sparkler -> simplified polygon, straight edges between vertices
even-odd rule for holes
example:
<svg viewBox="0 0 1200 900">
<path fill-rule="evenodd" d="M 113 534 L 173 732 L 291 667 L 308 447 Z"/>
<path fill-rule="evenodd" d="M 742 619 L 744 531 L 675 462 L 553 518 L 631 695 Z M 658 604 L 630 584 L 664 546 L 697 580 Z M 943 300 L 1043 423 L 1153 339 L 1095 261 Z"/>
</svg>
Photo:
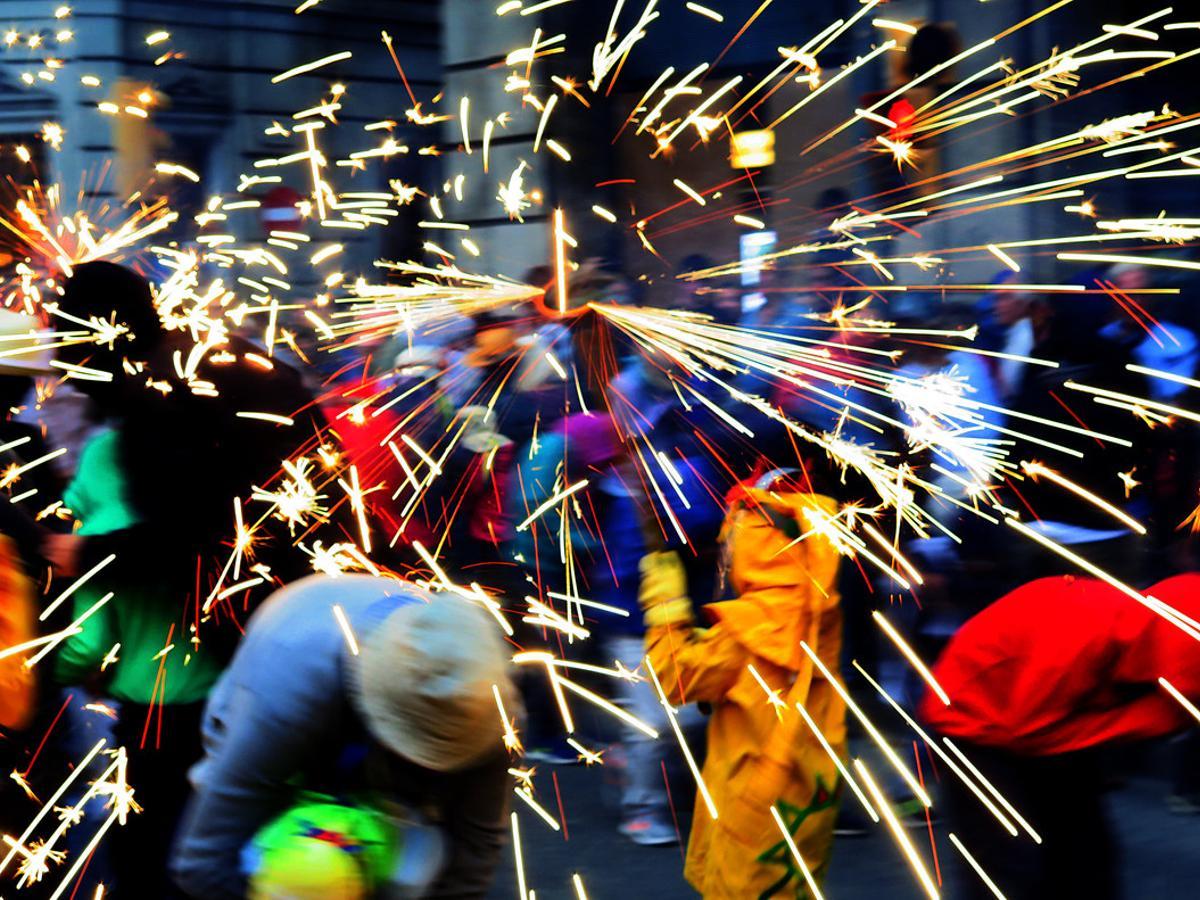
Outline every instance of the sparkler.
<svg viewBox="0 0 1200 900">
<path fill-rule="evenodd" d="M 961 537 L 932 510 L 942 506 L 1028 538 L 1112 584 L 1196 638 L 1200 629 L 1181 613 L 1126 586 L 1020 521 L 1002 485 L 1021 476 L 1045 479 L 1091 503 L 1140 535 L 1146 529 L 1121 509 L 1043 462 L 1012 457 L 1016 440 L 1078 459 L 1080 438 L 1130 447 L 1131 439 L 984 403 L 952 371 L 911 378 L 895 369 L 904 354 L 921 345 L 1052 368 L 1057 361 L 973 347 L 974 330 L 898 327 L 865 304 L 931 287 L 906 281 L 925 271 L 947 297 L 988 290 L 943 274 L 962 260 L 995 260 L 1014 273 L 1033 269 L 1038 253 L 1069 263 L 1124 263 L 1195 272 L 1200 265 L 1159 251 L 1197 241 L 1200 220 L 1184 215 L 1124 218 L 1110 213 L 1097 192 L 1106 182 L 1196 175 L 1200 150 L 1186 141 L 1200 121 L 1154 103 L 943 173 L 927 174 L 925 150 L 948 133 L 1073 100 L 1093 68 L 1119 69 L 1112 84 L 1181 63 L 1200 52 L 1150 46 L 1197 29 L 1165 8 L 1105 26 L 1078 43 L 1018 67 L 1000 54 L 1002 41 L 1068 5 L 1060 0 L 889 91 L 804 144 L 806 156 L 856 125 L 888 129 L 861 142 L 853 153 L 887 153 L 919 182 L 854 204 L 827 224 L 822 237 L 786 245 L 753 263 L 754 270 L 797 264 L 818 279 L 835 267 L 858 280 L 838 287 L 837 305 L 790 331 L 724 326 L 695 313 L 623 306 L 584 295 L 574 261 L 587 251 L 565 223 L 589 210 L 601 223 L 623 227 L 654 257 L 661 232 L 718 221 L 760 231 L 775 224 L 768 205 L 731 203 L 731 183 L 712 186 L 652 170 L 679 192 L 664 211 L 598 194 L 579 211 L 559 204 L 550 210 L 555 314 L 585 317 L 629 338 L 684 406 L 712 413 L 717 428 L 753 442 L 757 436 L 739 411 L 751 411 L 783 426 L 799 445 L 863 476 L 875 495 L 835 513 L 806 512 L 801 526 L 908 590 L 924 580 L 903 546 L 908 537 Z M 576 35 L 533 32 L 503 59 L 502 85 L 513 106 L 481 121 L 475 97 L 417 99 L 389 34 L 381 34 L 411 106 L 373 113 L 349 150 L 336 141 L 348 88 L 338 84 L 264 130 L 273 138 L 295 140 L 294 152 L 260 161 L 186 224 L 165 202 L 134 198 L 106 210 L 70 210 L 57 186 L 25 190 L 0 212 L 0 226 L 21 257 L 4 301 L 64 327 L 44 337 L 48 348 L 84 343 L 118 349 L 129 336 L 117 322 L 73 320 L 54 304 L 61 280 L 83 261 L 131 257 L 174 224 L 195 225 L 194 241 L 148 248 L 167 272 L 155 291 L 162 324 L 194 343 L 175 358 L 177 377 L 197 396 L 213 395 L 200 366 L 231 364 L 228 335 L 255 331 L 265 349 L 243 360 L 264 373 L 279 363 L 275 348 L 366 355 L 390 338 L 412 345 L 462 316 L 542 300 L 543 288 L 466 270 L 486 246 L 463 199 L 494 162 L 497 133 L 525 106 L 539 116 L 527 160 L 518 158 L 493 199 L 513 223 L 542 204 L 547 172 L 573 163 L 562 117 L 587 115 L 596 93 L 609 92 L 659 16 L 657 0 L 629 9 L 616 0 L 607 29 L 588 55 L 589 71 L 565 78 L 540 67 L 573 44 Z M 443 403 L 465 367 L 454 363 L 415 386 L 357 393 L 326 435 L 301 434 L 277 476 L 235 503 L 230 554 L 202 608 L 271 584 L 270 572 L 252 563 L 254 543 L 270 519 L 286 523 L 293 542 L 319 572 L 388 571 L 373 560 L 383 487 L 401 507 L 392 546 L 429 510 L 463 432 L 420 433 L 406 404 L 428 389 Z M 870 0 L 798 46 L 780 48 L 780 61 L 759 81 L 712 79 L 720 61 L 771 4 L 757 6 L 718 58 L 660 72 L 633 105 L 618 134 L 656 165 L 686 144 L 721 141 L 748 115 L 777 126 L 836 96 L 834 88 L 901 49 L 916 27 L 879 16 L 881 2 Z M 565 572 L 563 593 L 530 589 L 524 621 L 568 636 L 567 645 L 592 638 L 583 611 L 628 615 L 628 611 L 577 596 L 584 581 L 573 532 L 600 524 L 589 507 L 598 477 L 569 482 L 562 472 L 516 528 L 524 536 L 549 535 Z M 1062 233 L 910 252 L 900 240 L 918 229 L 998 208 L 1061 200 L 1083 220 Z M 641 490 L 658 501 L 662 532 L 690 542 L 672 504 L 687 504 L 678 458 L 633 411 L 620 436 Z M 343 245 L 323 239 L 330 231 L 375 232 L 416 205 L 432 260 L 380 261 L 378 272 L 356 272 Z M 289 167 L 305 181 L 301 227 L 271 231 L 261 245 L 247 246 L 234 226 L 239 212 L 261 208 L 256 190 L 283 182 Z M 515 660 L 543 667 L 570 733 L 569 692 L 651 736 L 655 730 L 566 676 L 574 669 L 634 681 L 637 673 L 526 651 Z M 453 153 L 461 170 L 442 185 L 393 182 L 383 191 L 345 191 L 340 182 L 398 155 Z M 502 605 L 479 585 L 457 586 L 438 562 L 455 516 L 444 510 L 434 519 L 434 552 L 412 543 L 437 588 L 483 605 L 511 635 Z M 1067 388 L 1152 421 L 1200 421 L 1188 408 L 1070 381 Z M 1008 830 L 1032 830 L 948 741 L 949 754 L 929 743 Z M 868 812 L 897 826 L 884 797 L 859 760 L 856 780 L 802 708 L 798 710 Z M 347 460 L 336 433 L 400 413 L 399 420 L 367 458 Z M 915 794 L 930 805 L 922 788 L 840 683 L 803 645 Z M 827 48 L 869 22 L 881 40 L 835 71 L 822 64 Z M 400 142 L 394 129 L 437 127 L 457 116 L 462 150 Z M 583 365 L 553 348 L 539 353 L 584 411 Z M 151 118 L 154 94 L 92 100 L 99 112 L 122 120 Z M 953 702 L 914 651 L 878 612 L 876 621 L 943 703 Z M 768 387 L 832 414 L 828 431 L 797 420 Z M 93 609 L 66 631 L 0 650 L 0 658 L 38 650 L 33 661 L 82 628 Z M 343 50 L 278 72 L 272 83 L 290 82 L 353 58 Z M 654 672 L 649 673 L 711 815 L 717 813 Z M 1077 297 L 1093 287 L 1027 277 L 1011 288 Z M 54 848 L 33 850 L 28 833 L 9 846 L 35 869 L 57 861 Z M 519 21 L 568 1 L 510 2 L 495 11 Z M 113 374 L 85 364 L 57 363 L 65 378 L 110 380 Z M 238 416 L 300 431 L 291 415 L 247 408 Z M 740 274 L 751 268 L 739 261 L 687 276 L 697 283 Z M 326 531 L 339 504 L 348 505 L 358 536 Z M 185 166 L 162 159 L 153 172 L 195 183 L 201 176 Z M 529 898 L 516 813 L 512 818 L 520 897 Z M 51 38 L 12 30 L 2 43 L 35 50 Z M 517 752 L 521 742 L 494 687 L 506 747 Z M 47 605 L 45 617 L 110 562 L 110 556 Z M 310 302 L 297 287 L 308 267 L 318 267 L 319 294 Z M 25 83 L 49 82 L 60 75 L 63 61 L 50 58 Z M 41 136 L 53 149 L 77 136 L 48 121 Z M 896 117 L 891 104 L 925 87 L 911 118 Z M 1191 388 L 1200 381 L 1132 365 L 1131 371 Z M 4 472 L 0 485 L 22 491 L 17 479 L 50 455 Z M 928 894 L 937 894 L 914 850 L 896 834 Z M 719 24 L 727 12 L 689 1 L 689 14 Z M 778 693 L 750 668 L 776 714 L 786 713 Z M 358 645 L 342 610 L 331 612 L 352 653 Z M 517 796 L 550 825 L 558 824 L 526 789 Z M 814 896 L 819 896 L 807 865 L 786 833 L 787 843 Z M 998 897 L 1000 893 L 953 834 L 950 839 Z M 489 383 L 475 400 L 493 407 L 501 387 Z M 881 437 L 877 445 L 849 436 L 852 427 Z M 1193 714 L 1197 708 L 1166 681 L 1162 685 Z M 902 434 L 901 450 L 883 449 L 886 434 Z M 100 89 L 100 77 L 83 73 L 80 88 Z M 598 409 L 624 408 L 609 390 Z M 148 46 L 172 41 L 162 30 L 146 37 Z M 1025 432 L 1032 424 L 1051 430 L 1055 440 Z M 254 516 L 245 521 L 242 500 L 258 500 Z M 588 764 L 601 756 L 570 740 Z M 943 78 L 956 66 L 969 71 L 950 85 Z M 320 0 L 302 0 L 293 12 L 308 13 Z M 1119 474 L 1128 493 L 1136 483 L 1132 471 Z M 1098 168 L 1072 165 L 1099 154 Z M 75 39 L 73 30 L 59 29 L 59 44 Z M 696 435 L 714 449 L 722 435 Z"/>
</svg>

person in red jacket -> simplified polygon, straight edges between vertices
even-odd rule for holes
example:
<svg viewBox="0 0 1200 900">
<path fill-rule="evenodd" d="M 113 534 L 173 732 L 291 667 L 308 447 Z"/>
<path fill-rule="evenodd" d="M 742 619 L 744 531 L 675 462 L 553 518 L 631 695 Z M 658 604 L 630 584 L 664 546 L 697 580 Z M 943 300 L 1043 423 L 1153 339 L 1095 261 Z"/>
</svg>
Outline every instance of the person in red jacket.
<svg viewBox="0 0 1200 900">
<path fill-rule="evenodd" d="M 1121 894 L 1117 844 L 1106 817 L 1103 803 L 1104 775 L 1097 758 L 1101 750 L 1116 743 L 1162 737 L 1186 727 L 1189 713 L 1158 682 L 1163 677 L 1185 696 L 1200 698 L 1200 632 L 1192 620 L 1200 613 L 1200 574 L 1167 579 L 1146 592 L 1146 604 L 1103 582 L 1071 576 L 1040 578 L 1011 592 L 968 621 L 953 638 L 932 671 L 952 701 L 947 705 L 928 693 L 920 704 L 920 716 L 937 732 L 954 742 L 1037 832 L 1041 842 L 1007 836 L 993 816 L 966 790 L 946 780 L 951 828 L 1007 896 L 1026 898 L 1114 898 Z M 982 881 L 967 873 L 968 896 L 993 897 Z"/>
</svg>

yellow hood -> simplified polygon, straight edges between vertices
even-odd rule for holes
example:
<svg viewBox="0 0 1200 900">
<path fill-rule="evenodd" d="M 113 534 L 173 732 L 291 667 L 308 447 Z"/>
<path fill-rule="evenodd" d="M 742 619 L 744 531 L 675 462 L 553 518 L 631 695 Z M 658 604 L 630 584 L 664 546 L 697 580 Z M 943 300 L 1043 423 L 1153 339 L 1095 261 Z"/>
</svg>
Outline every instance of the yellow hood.
<svg viewBox="0 0 1200 900">
<path fill-rule="evenodd" d="M 838 551 L 822 534 L 813 533 L 804 510 L 830 516 L 837 513 L 836 501 L 824 495 L 805 493 L 784 493 L 748 488 L 726 518 L 723 534 L 729 560 L 728 577 L 739 599 L 710 605 L 707 610 L 718 621 L 725 625 L 748 650 L 782 667 L 795 670 L 801 666 L 800 640 L 808 640 L 807 630 L 815 614 L 838 605 L 837 587 Z"/>
</svg>

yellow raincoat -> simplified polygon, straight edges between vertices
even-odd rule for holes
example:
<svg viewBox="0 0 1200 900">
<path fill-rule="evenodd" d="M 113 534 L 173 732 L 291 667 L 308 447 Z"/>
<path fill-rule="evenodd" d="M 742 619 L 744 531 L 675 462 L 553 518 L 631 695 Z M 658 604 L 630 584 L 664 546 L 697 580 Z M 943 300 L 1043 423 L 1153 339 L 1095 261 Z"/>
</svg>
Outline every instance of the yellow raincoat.
<svg viewBox="0 0 1200 900">
<path fill-rule="evenodd" d="M 836 503 L 826 496 L 750 489 L 728 514 L 722 534 L 729 560 L 728 575 L 739 599 L 707 606 L 716 623 L 709 629 L 694 629 L 688 605 L 675 603 L 647 612 L 647 655 L 672 703 L 701 702 L 712 706 L 703 776 L 719 816 L 714 821 L 698 796 L 685 867 L 687 881 L 709 900 L 810 896 L 808 885 L 769 809 L 774 806 L 818 884 L 829 863 L 839 790 L 838 769 L 795 709 L 801 703 L 836 753 L 845 757 L 845 705 L 800 646 L 804 640 L 832 672 L 838 669 L 841 638 L 841 616 L 836 585 L 839 557 L 829 540 L 811 531 L 814 521 L 837 513 Z M 781 702 L 772 704 L 747 667 L 751 664 Z"/>
</svg>

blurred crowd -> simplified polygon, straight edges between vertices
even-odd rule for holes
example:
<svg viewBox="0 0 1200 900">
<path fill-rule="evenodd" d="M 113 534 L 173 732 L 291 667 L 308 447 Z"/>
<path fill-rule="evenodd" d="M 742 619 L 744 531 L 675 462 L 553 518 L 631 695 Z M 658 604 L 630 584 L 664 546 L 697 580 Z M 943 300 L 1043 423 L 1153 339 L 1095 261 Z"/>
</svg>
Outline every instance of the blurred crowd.
<svg viewBox="0 0 1200 900">
<path fill-rule="evenodd" d="M 860 832 L 872 818 L 925 823 L 931 793 L 937 810 L 1009 897 L 1116 896 L 1116 853 L 1100 797 L 1145 742 L 1173 737 L 1171 803 L 1180 812 L 1200 812 L 1194 721 L 1161 678 L 1183 697 L 1200 698 L 1196 420 L 1183 392 L 1199 385 L 1197 326 L 1144 291 L 1149 274 L 1136 266 L 1092 273 L 1083 294 L 1038 294 L 1006 276 L 973 308 L 946 302 L 932 290 L 902 310 L 859 305 L 851 278 L 833 266 L 797 285 L 785 269 L 759 272 L 759 284 L 726 282 L 702 256 L 683 260 L 665 307 L 745 335 L 828 350 L 811 383 L 747 370 L 714 377 L 682 369 L 633 329 L 626 330 L 585 310 L 586 300 L 635 303 L 641 286 L 588 262 L 571 279 L 578 315 L 538 315 L 528 304 L 434 318 L 399 335 L 319 356 L 312 366 L 267 351 L 245 337 L 194 354 L 190 336 L 162 328 L 149 286 L 138 274 L 107 262 L 80 266 L 58 299 L 67 314 L 126 326 L 108 342 L 0 358 L 0 387 L 8 410 L 0 450 L 9 458 L 0 510 L 0 831 L 12 837 L 1 877 L 39 881 L 36 839 L 25 830 L 46 802 L 102 823 L 119 804 L 122 820 L 96 849 L 91 828 L 69 828 L 56 849 L 88 860 L 71 876 L 108 897 L 484 897 L 510 827 L 509 801 L 552 804 L 528 790 L 529 768 L 604 761 L 595 788 L 613 794 L 614 828 L 637 846 L 687 843 L 686 879 L 706 898 L 806 896 L 824 875 L 837 834 Z M 893 468 L 908 467 L 934 488 L 915 498 L 932 524 L 922 535 L 884 515 L 866 522 L 893 542 L 895 576 L 849 552 L 832 525 L 848 506 L 879 506 L 870 479 L 800 439 L 774 410 L 813 433 L 867 446 Z M 279 465 L 352 468 L 363 492 L 333 488 L 318 541 L 313 520 L 278 516 L 250 539 L 233 524 L 259 520 L 250 497 L 305 485 Z M 872 737 L 906 747 L 906 719 L 923 731 L 937 783 L 852 760 Z M 836 387 L 838 365 L 874 348 L 889 371 L 890 391 Z M 693 765 L 701 772 L 695 809 L 673 810 L 671 790 Z M 982 459 L 1000 454 L 1013 464 L 994 470 L 940 442 L 969 437 Z M 90 792 L 114 758 L 133 793 Z M 37 323 L 9 311 L 0 318 L 0 337 L 16 342 Z M 49 895 L 67 869 L 44 859 L 41 882 L 25 887 Z M 67 774 L 104 738 L 104 749 L 65 793 Z M 959 431 L 922 437 L 922 423 L 958 421 Z M 1018 512 L 1026 533 L 1003 526 L 997 504 Z M 552 291 L 553 271 L 531 270 L 524 281 Z M 933 668 L 924 674 L 900 648 L 910 647 Z"/>
</svg>

